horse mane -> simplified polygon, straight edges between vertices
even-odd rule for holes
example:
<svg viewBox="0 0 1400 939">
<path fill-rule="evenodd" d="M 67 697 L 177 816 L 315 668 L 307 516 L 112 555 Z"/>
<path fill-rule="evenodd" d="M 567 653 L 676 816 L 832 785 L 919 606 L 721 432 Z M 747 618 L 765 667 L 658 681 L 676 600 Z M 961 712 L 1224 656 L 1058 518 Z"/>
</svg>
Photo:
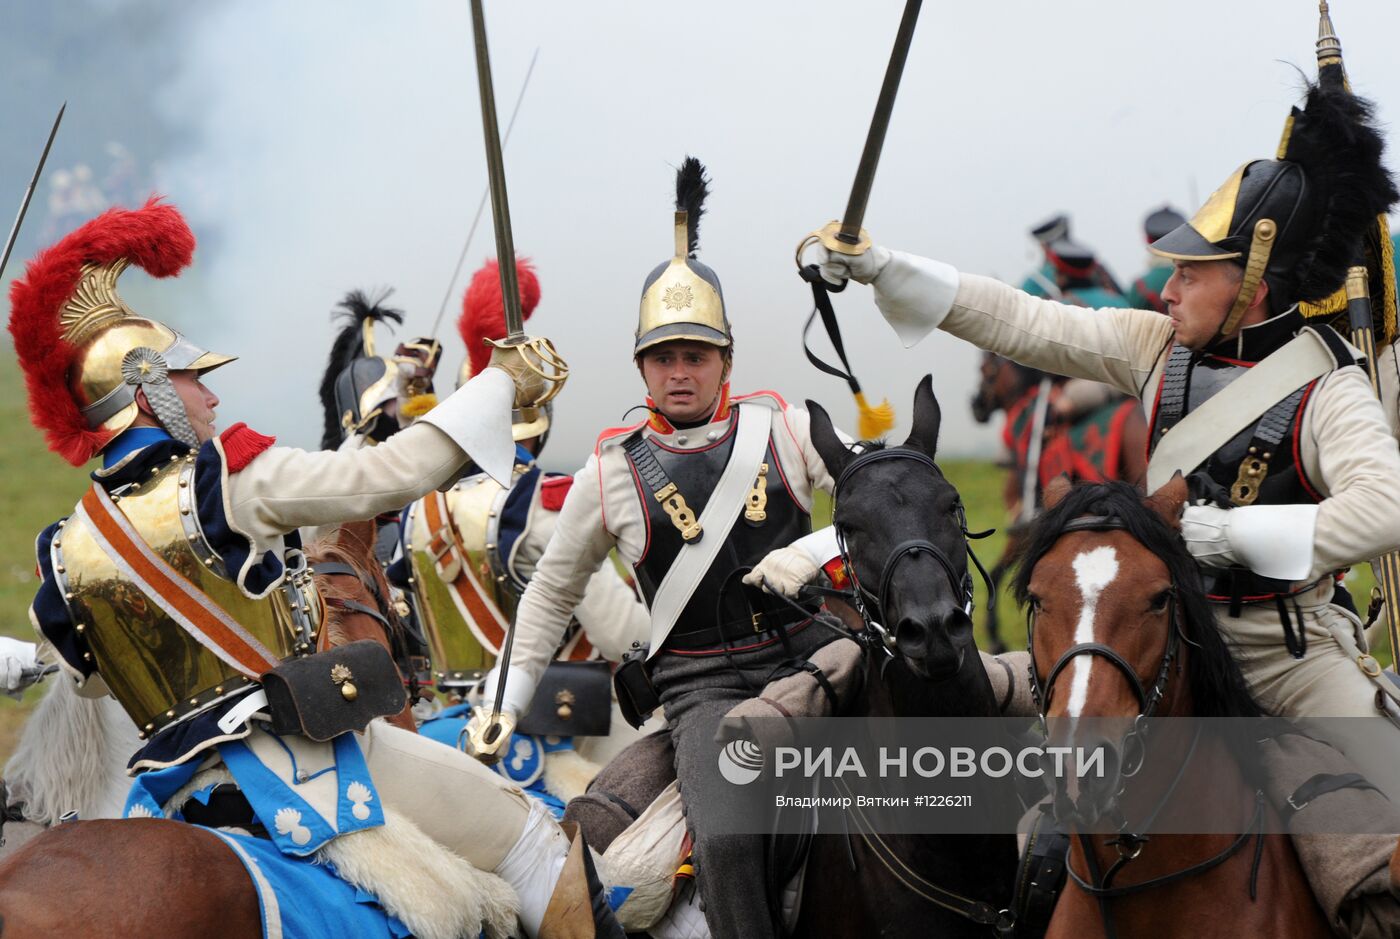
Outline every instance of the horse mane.
<svg viewBox="0 0 1400 939">
<path fill-rule="evenodd" d="M 1076 486 L 1053 508 L 1046 511 L 1032 526 L 1019 559 L 1013 589 L 1017 601 L 1024 607 L 1028 601 L 1029 582 L 1035 566 L 1061 537 L 1066 523 L 1083 515 L 1102 515 L 1122 519 L 1128 533 L 1165 563 L 1177 591 L 1178 611 L 1184 636 L 1190 643 L 1188 680 L 1197 717 L 1257 717 L 1264 713 L 1252 696 L 1228 644 L 1218 625 L 1211 602 L 1207 599 L 1197 566 L 1177 531 L 1170 527 L 1157 512 L 1144 503 L 1141 491 L 1126 483 L 1116 481 Z"/>
<path fill-rule="evenodd" d="M 374 519 L 341 524 L 322 532 L 304 547 L 309 565 L 330 562 L 347 564 L 373 581 L 379 597 L 390 597 L 390 589 L 382 568 L 374 554 L 374 537 L 378 527 Z M 391 604 L 377 604 L 360 580 L 338 577 L 316 577 L 316 587 L 323 599 L 356 601 L 378 609 L 390 623 L 394 635 L 385 639 L 398 639 L 404 627 Z M 341 644 L 351 639 L 344 632 L 343 615 L 357 615 L 327 606 L 328 639 L 331 645 Z"/>
<path fill-rule="evenodd" d="M 47 692 L 26 723 L 19 744 L 4 770 L 12 801 L 24 803 L 24 819 L 48 826 L 56 825 L 65 813 L 76 812 L 83 819 L 120 817 L 130 782 L 125 772 L 129 758 L 142 746 L 136 726 L 112 697 L 83 698 L 72 681 L 64 675 L 55 675 Z"/>
</svg>

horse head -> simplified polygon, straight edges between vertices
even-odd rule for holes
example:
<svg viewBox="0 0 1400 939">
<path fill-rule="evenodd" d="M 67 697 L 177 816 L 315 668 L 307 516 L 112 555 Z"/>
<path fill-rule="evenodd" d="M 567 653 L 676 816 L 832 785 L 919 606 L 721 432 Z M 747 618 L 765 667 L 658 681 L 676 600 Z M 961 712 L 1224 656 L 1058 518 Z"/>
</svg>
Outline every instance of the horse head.
<svg viewBox="0 0 1400 939">
<path fill-rule="evenodd" d="M 1153 716 L 1247 716 L 1259 713 L 1217 628 L 1195 564 L 1180 538 L 1180 517 L 1187 498 L 1186 482 L 1179 475 L 1149 498 L 1122 481 L 1073 487 L 1062 476 L 1045 489 L 1046 511 L 1030 532 L 1015 586 L 1017 596 L 1028 609 L 1028 639 L 1037 699 L 1053 738 L 1072 738 L 1072 745 L 1104 754 L 1102 774 L 1054 780 L 1057 817 L 1089 826 L 1116 813 L 1128 779 L 1140 771 L 1146 756 L 1146 729 Z"/>
<path fill-rule="evenodd" d="M 923 684 L 945 682 L 969 667 L 982 671 L 972 632 L 965 518 L 959 494 L 934 463 L 942 414 L 932 390 L 930 375 L 924 378 L 916 391 L 912 431 L 899 447 L 868 443 L 857 453 L 840 440 L 825 410 L 809 400 L 812 440 L 836 484 L 833 520 L 856 591 L 867 618 L 883 631 L 885 645 L 904 668 Z"/>
<path fill-rule="evenodd" d="M 978 423 L 988 423 L 997 411 L 1007 409 L 1021 397 L 1029 387 L 1039 381 L 1039 374 L 1020 366 L 1011 360 L 990 352 L 984 352 L 979 371 L 979 385 L 971 401 L 972 414 Z"/>
</svg>

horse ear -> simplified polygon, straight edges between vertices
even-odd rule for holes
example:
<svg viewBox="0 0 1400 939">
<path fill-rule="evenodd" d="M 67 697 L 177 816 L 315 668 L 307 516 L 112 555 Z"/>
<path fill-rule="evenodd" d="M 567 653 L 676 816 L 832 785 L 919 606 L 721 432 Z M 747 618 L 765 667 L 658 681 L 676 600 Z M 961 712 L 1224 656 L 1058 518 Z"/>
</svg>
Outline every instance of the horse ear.
<svg viewBox="0 0 1400 939">
<path fill-rule="evenodd" d="M 827 470 L 833 481 L 839 478 L 852 455 L 836 432 L 829 415 L 821 405 L 809 399 L 805 402 L 810 418 L 810 437 Z"/>
<path fill-rule="evenodd" d="M 935 457 L 941 421 L 941 409 L 932 388 L 932 377 L 930 373 L 920 381 L 915 394 L 913 421 L 910 434 L 904 445 L 919 450 L 931 458 Z"/>
<path fill-rule="evenodd" d="M 1180 530 L 1184 508 L 1189 498 L 1189 485 L 1182 473 L 1178 470 L 1169 481 L 1146 499 L 1146 504 L 1158 514 L 1173 529 Z"/>
<path fill-rule="evenodd" d="M 1046 486 L 1043 493 L 1043 500 L 1045 509 L 1052 509 L 1072 490 L 1072 482 L 1067 474 L 1061 473 L 1050 481 Z"/>
</svg>

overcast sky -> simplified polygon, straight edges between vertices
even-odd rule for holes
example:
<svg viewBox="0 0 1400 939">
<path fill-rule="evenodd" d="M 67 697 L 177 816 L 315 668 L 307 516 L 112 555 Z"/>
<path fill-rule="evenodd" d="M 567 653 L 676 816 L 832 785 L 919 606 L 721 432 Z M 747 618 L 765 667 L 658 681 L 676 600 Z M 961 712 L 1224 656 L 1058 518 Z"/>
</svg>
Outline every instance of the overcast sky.
<svg viewBox="0 0 1400 939">
<path fill-rule="evenodd" d="M 224 425 L 241 419 L 292 444 L 315 445 L 320 421 L 315 392 L 331 337 L 329 310 L 350 287 L 394 286 L 411 335 L 430 329 L 486 179 L 466 2 L 209 2 L 11 0 L 0 13 L 0 30 L 27 58 L 0 65 L 5 134 L 2 200 L 17 201 L 58 101 L 70 103 L 51 169 L 111 159 L 104 147 L 127 127 L 145 179 L 186 212 L 201 242 L 193 271 L 174 285 L 123 277 L 132 306 L 175 323 L 199 342 L 245 358 L 215 375 Z M 600 428 L 615 425 L 643 393 L 629 356 L 643 276 L 670 255 L 673 169 L 687 153 L 704 160 L 714 181 L 699 254 L 722 278 L 737 341 L 735 390 L 774 388 L 792 400 L 819 398 L 849 427 L 854 413 L 843 384 L 814 371 L 801 355 L 800 331 L 811 301 L 791 262 L 797 240 L 842 211 L 903 4 L 889 0 L 783 2 L 487 2 L 487 19 L 503 124 L 536 48 L 540 58 L 505 158 L 517 250 L 538 265 L 543 297 L 532 328 L 553 338 L 573 367 L 546 462 L 559 469 L 578 465 Z M 1012 0 L 955 4 L 925 2 L 865 223 L 878 242 L 1017 281 L 1035 260 L 1027 229 L 1055 211 L 1071 212 L 1075 233 L 1127 281 L 1142 269 L 1141 217 L 1165 201 L 1189 212 L 1243 160 L 1273 155 L 1286 108 L 1298 98 L 1298 67 L 1312 75 L 1317 6 L 1306 0 L 1137 2 Z M 879 320 L 867 289 L 856 287 L 835 298 L 854 367 L 872 397 L 889 396 L 906 427 L 914 384 L 929 370 L 945 409 L 943 453 L 991 452 L 995 435 L 967 415 L 977 357 L 968 345 L 940 334 L 905 352 Z M 1332 4 L 1354 88 L 1375 99 L 1388 126 L 1400 108 L 1400 71 L 1393 62 L 1400 3 L 1348 0 Z M 447 312 L 449 332 L 468 275 L 495 250 L 484 222 Z M 141 30 L 88 29 L 93 10 L 109 21 L 140 16 Z M 463 353 L 450 331 L 442 383 L 448 387 Z M 44 226 L 43 189 L 27 237 Z M 103 68 L 87 68 L 89 46 L 101 49 Z"/>
</svg>

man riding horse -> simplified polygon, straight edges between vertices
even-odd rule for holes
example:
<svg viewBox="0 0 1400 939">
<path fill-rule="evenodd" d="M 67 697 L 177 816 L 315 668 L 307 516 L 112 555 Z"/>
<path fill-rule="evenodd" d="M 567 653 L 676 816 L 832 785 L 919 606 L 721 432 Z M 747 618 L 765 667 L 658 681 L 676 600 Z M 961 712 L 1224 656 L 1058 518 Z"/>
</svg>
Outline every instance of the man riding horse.
<svg viewBox="0 0 1400 939">
<path fill-rule="evenodd" d="M 1398 199 L 1395 186 L 1380 161 L 1383 141 L 1370 121 L 1370 106 L 1340 87 L 1310 86 L 1305 107 L 1293 115 L 1284 158 L 1250 161 L 1235 171 L 1191 220 L 1154 242 L 1151 251 L 1175 263 L 1163 293 L 1170 315 L 1138 310 L 1086 310 L 1032 297 L 990 279 L 959 272 L 948 264 L 877 247 L 858 255 L 822 254 L 824 277 L 871 284 L 880 310 L 905 345 L 913 345 L 937 327 L 1031 367 L 1103 381 L 1144 400 L 1150 421 L 1149 490 L 1177 469 L 1193 476 L 1195 503 L 1184 509 L 1183 538 L 1196 559 L 1251 689 L 1266 710 L 1283 715 L 1370 716 L 1395 713 L 1399 692 L 1367 652 L 1358 617 L 1337 583 L 1340 570 L 1400 547 L 1400 454 L 1355 350 L 1327 325 L 1307 326 L 1298 305 L 1333 295 L 1359 256 L 1361 235 Z M 1395 795 L 1393 751 L 1360 745 L 1347 752 L 1372 780 Z"/>
<path fill-rule="evenodd" d="M 511 432 L 517 448 L 508 487 L 483 472 L 468 475 L 447 491 L 429 493 L 407 509 L 404 526 L 406 563 L 393 568 L 412 593 L 432 649 L 435 683 L 452 705 L 421 725 L 419 732 L 455 747 L 472 706 L 461 701 L 479 686 L 486 669 L 495 661 L 520 599 L 552 535 L 574 478 L 541 470 L 536 461 L 551 431 L 553 406 L 513 410 Z M 600 568 L 591 579 L 555 658 L 580 664 L 551 668 L 551 692 L 525 720 L 508 749 L 513 756 L 494 767 L 561 814 L 568 799 L 581 794 L 598 768 L 587 759 L 623 747 L 633 736 L 621 721 L 612 721 L 611 673 L 605 662 L 618 662 L 632 643 L 646 641 L 648 618 L 634 591 L 610 564 Z M 467 354 L 458 376 L 461 386 L 490 366 L 491 340 L 504 339 L 507 333 L 497 261 L 492 260 L 475 273 L 465 294 L 458 326 Z M 519 260 L 516 266 L 524 319 L 529 319 L 540 299 L 540 283 L 530 262 Z"/>
<path fill-rule="evenodd" d="M 128 817 L 179 814 L 169 799 L 217 757 L 237 784 L 239 797 L 226 824 L 261 827 L 281 853 L 302 856 L 385 823 L 386 811 L 404 817 L 441 845 L 509 882 L 519 895 L 521 919 L 530 935 L 549 935 L 577 914 L 615 935 L 615 924 L 596 890 L 590 898 L 586 849 L 570 841 L 541 808 L 467 756 L 372 719 L 403 707 L 402 684 L 382 646 L 325 649 L 321 607 L 300 549 L 299 527 L 373 516 L 451 482 L 470 461 L 505 479 L 511 464 L 508 417 L 522 371 L 512 350 L 501 350 L 483 373 L 402 433 L 375 447 L 343 452 L 285 449 L 240 423 L 219 432 L 214 425 L 218 400 L 201 376 L 233 358 L 204 350 L 165 324 L 136 314 L 116 292 L 117 277 L 132 263 L 159 277 L 175 275 L 191 262 L 195 238 L 176 208 L 153 200 L 138 210 L 112 209 L 37 256 L 12 289 L 11 331 L 28 384 L 31 416 L 53 450 L 77 466 L 101 456 L 91 487 L 71 515 L 42 531 L 36 547 L 42 582 L 30 611 L 47 653 L 86 694 L 111 693 L 136 723 L 144 744 L 128 763 L 136 778 L 127 806 Z"/>
<path fill-rule="evenodd" d="M 634 571 L 650 610 L 650 645 L 645 665 L 668 721 L 690 828 L 695 836 L 695 872 L 711 934 L 717 937 L 759 937 L 776 935 L 765 891 L 765 858 L 762 835 L 722 835 L 713 829 L 728 807 L 705 796 L 717 790 L 695 782 L 715 770 L 707 745 L 727 710 L 758 692 L 767 674 L 786 660 L 805 659 L 835 635 L 813 624 L 811 616 L 740 582 L 740 575 L 777 547 L 809 534 L 813 490 L 830 491 L 833 482 L 810 440 L 808 413 L 770 392 L 731 396 L 728 380 L 735 348 L 719 279 L 712 269 L 696 259 L 697 231 L 709 182 L 699 161 L 688 157 L 677 174 L 674 256 L 652 270 L 644 282 L 633 356 L 648 391 L 646 421 L 602 432 L 592 456 L 575 477 L 550 541 L 519 604 L 515 638 L 505 679 L 502 721 L 508 727 L 530 707 L 538 683 L 588 585 L 614 549 Z M 833 544 L 829 552 L 794 547 L 784 555 L 807 578 L 837 553 Z M 644 717 L 657 703 L 637 704 Z"/>
</svg>

